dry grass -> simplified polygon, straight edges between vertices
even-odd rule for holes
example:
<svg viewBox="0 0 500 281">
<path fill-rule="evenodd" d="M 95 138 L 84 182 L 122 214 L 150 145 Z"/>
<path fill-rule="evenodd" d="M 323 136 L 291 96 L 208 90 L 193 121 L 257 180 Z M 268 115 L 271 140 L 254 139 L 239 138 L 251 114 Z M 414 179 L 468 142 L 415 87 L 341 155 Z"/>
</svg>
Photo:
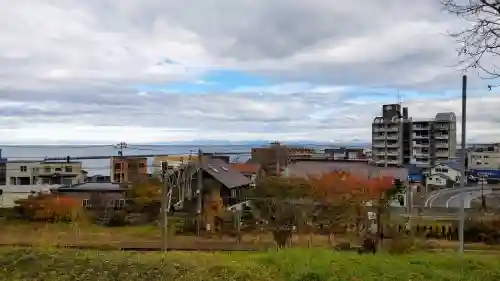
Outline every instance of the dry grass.
<svg viewBox="0 0 500 281">
<path fill-rule="evenodd" d="M 159 248 L 161 244 L 161 232 L 159 227 L 151 226 L 125 227 L 105 227 L 93 225 L 64 224 L 19 223 L 21 224 L 8 224 L 0 225 L 0 245 L 11 245 L 64 246 L 98 247 L 103 246 L 107 248 Z M 198 236 L 169 235 L 168 240 L 169 247 L 176 249 L 267 249 L 276 247 L 271 233 L 262 233 L 260 234 L 244 234 L 238 242 L 236 237 L 222 236 L 217 234 Z M 309 247 L 329 247 L 329 241 L 327 236 L 317 235 L 295 235 L 292 242 L 292 246 Z M 330 247 L 335 245 L 334 240 Z"/>
<path fill-rule="evenodd" d="M 152 249 L 161 247 L 161 232 L 159 228 L 154 226 L 122 227 L 105 227 L 93 225 L 65 224 L 51 224 L 21 223 L 19 224 L 6 224 L 0 225 L 0 245 L 30 245 L 46 247 L 62 246 L 88 247 L 117 249 L 128 248 L 139 248 Z M 199 236 L 175 235 L 169 235 L 168 244 L 170 248 L 192 250 L 198 249 L 203 250 L 263 250 L 276 248 L 273 237 L 270 233 L 244 234 L 239 242 L 236 237 L 222 236 L 216 234 Z M 360 237 L 337 237 L 330 240 L 324 235 L 293 235 L 292 247 L 313 248 L 330 248 L 340 243 L 351 242 L 360 246 L 361 242 Z M 427 240 L 425 249 L 437 249 L 445 251 L 458 249 L 458 241 L 434 240 Z M 500 245 L 488 245 L 477 243 L 470 243 L 465 246 L 466 250 L 499 251 Z"/>
</svg>

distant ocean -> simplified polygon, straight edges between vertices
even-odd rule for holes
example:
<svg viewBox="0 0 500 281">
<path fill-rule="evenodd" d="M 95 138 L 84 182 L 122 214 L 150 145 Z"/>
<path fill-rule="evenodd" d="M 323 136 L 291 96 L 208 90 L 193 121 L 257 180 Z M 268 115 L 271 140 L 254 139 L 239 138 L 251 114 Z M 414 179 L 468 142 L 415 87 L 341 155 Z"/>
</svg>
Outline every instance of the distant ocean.
<svg viewBox="0 0 500 281">
<path fill-rule="evenodd" d="M 72 157 L 95 156 L 118 156 L 118 149 L 110 145 L 30 145 L 23 146 L 7 145 L 0 145 L 2 153 L 2 157 L 11 160 L 42 160 L 46 157 L 64 157 L 68 156 Z M 267 143 L 251 142 L 240 144 L 206 144 L 152 145 L 129 144 L 123 151 L 124 156 L 161 154 L 178 155 L 182 155 L 197 154 L 198 149 L 210 153 L 216 152 L 221 154 L 226 153 L 242 153 L 238 155 L 231 155 L 232 161 L 245 162 L 250 158 L 250 154 L 251 148 L 267 146 Z M 80 160 L 83 164 L 83 168 L 91 175 L 109 175 L 109 171 L 110 163 L 109 159 L 94 159 L 92 160 Z M 339 145 L 294 143 L 285 145 L 305 146 L 321 150 L 327 147 L 338 147 Z M 152 170 L 152 158 L 148 158 L 149 162 L 150 170 Z M 349 145 L 358 147 L 363 145 Z"/>
</svg>

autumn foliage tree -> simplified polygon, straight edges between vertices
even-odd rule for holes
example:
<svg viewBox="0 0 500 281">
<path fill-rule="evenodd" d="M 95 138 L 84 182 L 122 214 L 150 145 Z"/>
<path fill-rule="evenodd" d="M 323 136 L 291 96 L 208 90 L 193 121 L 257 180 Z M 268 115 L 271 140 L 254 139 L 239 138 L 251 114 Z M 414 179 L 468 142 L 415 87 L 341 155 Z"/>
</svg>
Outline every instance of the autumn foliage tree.
<svg viewBox="0 0 500 281">
<path fill-rule="evenodd" d="M 368 208 L 375 208 L 377 215 L 377 225 L 381 226 L 381 218 L 390 203 L 396 196 L 398 192 L 393 186 L 393 178 L 387 177 L 380 177 L 364 178 L 345 171 L 334 171 L 320 175 L 310 175 L 306 178 L 271 178 L 265 181 L 252 192 L 257 196 L 256 200 L 252 200 L 253 204 L 257 206 L 263 216 L 269 218 L 271 223 L 278 227 L 285 225 L 297 225 L 300 217 L 309 216 L 309 221 L 313 221 L 316 226 L 321 225 L 327 228 L 330 234 L 345 231 L 348 226 L 355 225 L 358 234 L 361 224 L 367 216 Z"/>
<path fill-rule="evenodd" d="M 128 207 L 130 212 L 147 214 L 149 221 L 153 220 L 157 218 L 159 214 L 161 206 L 161 199 L 160 201 L 162 185 L 163 184 L 159 178 L 149 178 L 151 179 L 134 181 L 127 187 L 130 188 L 126 191 L 125 195 L 129 202 Z"/>
<path fill-rule="evenodd" d="M 75 221 L 81 219 L 83 216 L 82 206 L 78 200 L 68 197 L 60 196 L 53 194 L 40 194 L 28 197 L 27 199 L 22 199 L 15 201 L 18 205 L 18 209 L 23 216 L 31 220 L 38 221 L 54 222 L 63 221 Z"/>
</svg>

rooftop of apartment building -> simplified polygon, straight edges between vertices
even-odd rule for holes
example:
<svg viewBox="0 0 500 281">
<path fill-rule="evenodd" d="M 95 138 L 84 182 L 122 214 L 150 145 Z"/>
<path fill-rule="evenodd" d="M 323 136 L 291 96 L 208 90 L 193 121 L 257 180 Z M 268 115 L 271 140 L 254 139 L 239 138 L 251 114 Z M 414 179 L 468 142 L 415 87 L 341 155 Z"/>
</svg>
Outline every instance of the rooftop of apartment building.
<svg viewBox="0 0 500 281">
<path fill-rule="evenodd" d="M 456 117 L 455 113 L 451 112 L 443 112 L 441 113 L 437 113 L 434 117 L 428 118 L 411 118 L 411 121 L 414 123 L 436 122 L 451 122 L 456 121 Z"/>
</svg>

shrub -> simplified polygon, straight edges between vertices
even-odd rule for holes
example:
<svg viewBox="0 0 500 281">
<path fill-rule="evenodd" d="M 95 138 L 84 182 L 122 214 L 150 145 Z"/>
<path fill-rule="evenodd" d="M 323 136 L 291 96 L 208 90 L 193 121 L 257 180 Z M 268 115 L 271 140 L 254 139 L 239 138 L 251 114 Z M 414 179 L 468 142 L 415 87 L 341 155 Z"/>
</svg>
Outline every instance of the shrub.
<svg viewBox="0 0 500 281">
<path fill-rule="evenodd" d="M 108 214 L 108 218 L 105 225 L 113 227 L 122 226 L 128 225 L 127 216 L 127 212 L 121 210 L 119 211 L 112 211 L 109 213 Z"/>
</svg>

